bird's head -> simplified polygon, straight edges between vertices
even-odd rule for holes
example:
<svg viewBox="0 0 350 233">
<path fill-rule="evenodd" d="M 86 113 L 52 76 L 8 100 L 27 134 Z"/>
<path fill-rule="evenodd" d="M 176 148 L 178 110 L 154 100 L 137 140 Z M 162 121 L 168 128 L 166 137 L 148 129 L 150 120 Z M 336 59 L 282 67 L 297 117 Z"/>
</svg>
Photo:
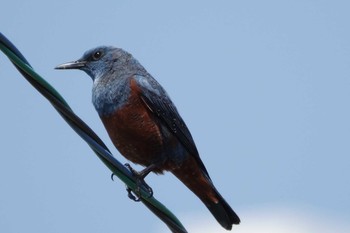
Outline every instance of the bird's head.
<svg viewBox="0 0 350 233">
<path fill-rule="evenodd" d="M 84 54 L 81 58 L 77 60 L 72 62 L 68 62 L 57 66 L 55 69 L 77 69 L 85 71 L 93 80 L 95 80 L 101 77 L 105 74 L 109 72 L 126 72 L 125 68 L 126 69 L 130 69 L 130 65 L 125 65 L 130 63 L 130 60 L 133 60 L 132 56 L 124 50 L 110 46 L 101 46 L 90 50 L 84 53 Z"/>
</svg>

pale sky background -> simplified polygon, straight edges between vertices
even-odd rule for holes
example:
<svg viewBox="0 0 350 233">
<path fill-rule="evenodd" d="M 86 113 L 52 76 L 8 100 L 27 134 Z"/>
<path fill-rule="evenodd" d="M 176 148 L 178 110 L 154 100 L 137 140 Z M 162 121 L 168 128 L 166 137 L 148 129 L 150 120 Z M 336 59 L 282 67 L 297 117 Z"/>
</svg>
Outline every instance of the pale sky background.
<svg viewBox="0 0 350 233">
<path fill-rule="evenodd" d="M 350 1 L 297 0 L 293 1 L 114 1 L 11 1 L 2 2 L 0 10 L 0 31 L 10 39 L 26 57 L 38 73 L 44 77 L 61 93 L 78 115 L 96 131 L 121 162 L 127 162 L 114 149 L 91 103 L 91 80 L 85 73 L 77 71 L 58 71 L 53 69 L 56 65 L 79 58 L 85 51 L 99 45 L 112 45 L 126 49 L 133 54 L 164 87 L 172 98 L 191 131 L 204 162 L 217 188 L 242 219 L 241 225 L 234 227 L 234 232 L 268 232 L 272 233 L 307 232 L 349 232 L 350 206 L 350 44 Z M 163 224 L 141 204 L 129 201 L 122 182 L 110 180 L 110 172 L 97 158 L 90 149 L 61 118 L 44 98 L 26 82 L 4 55 L 0 53 L 0 103 L 2 107 L 0 122 L 0 232 L 12 233 L 23 232 L 55 233 L 62 232 L 169 232 Z M 190 232 L 220 232 L 221 228 L 204 206 L 189 190 L 168 173 L 164 176 L 150 175 L 147 179 L 158 199 L 172 210 Z"/>
</svg>

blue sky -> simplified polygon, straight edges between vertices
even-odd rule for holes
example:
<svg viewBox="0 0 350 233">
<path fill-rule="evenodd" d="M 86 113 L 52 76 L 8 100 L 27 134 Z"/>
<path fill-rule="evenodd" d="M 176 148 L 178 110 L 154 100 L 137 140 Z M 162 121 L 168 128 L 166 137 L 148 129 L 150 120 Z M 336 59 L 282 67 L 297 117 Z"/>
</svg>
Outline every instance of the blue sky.
<svg viewBox="0 0 350 233">
<path fill-rule="evenodd" d="M 97 2 L 75 1 L 24 1 L 13 0 L 2 4 L 0 18 L 1 32 L 9 38 L 27 58 L 38 73 L 44 77 L 64 96 L 76 113 L 96 131 L 120 161 L 127 162 L 114 149 L 91 103 L 91 79 L 80 71 L 59 71 L 52 69 L 58 64 L 79 58 L 86 50 L 99 45 L 112 45 L 123 48 L 132 53 L 165 88 L 172 98 L 191 131 L 204 162 L 216 186 L 242 219 L 242 225 L 235 228 L 238 233 L 254 224 L 263 227 L 251 219 L 263 210 L 273 223 L 273 217 L 289 213 L 307 212 L 310 218 L 333 220 L 338 223 L 350 218 L 350 142 L 349 104 L 350 94 L 350 62 L 349 1 L 178 1 L 174 2 L 154 1 L 101 1 Z M 49 104 L 25 81 L 4 56 L 0 55 L 0 95 L 2 110 L 0 125 L 1 154 L 0 159 L 0 232 L 115 232 L 168 232 L 161 222 L 140 204 L 131 202 L 126 196 L 124 185 L 117 181 L 113 183 L 109 178 L 110 172 L 95 156 L 89 148 L 66 124 Z M 171 209 L 184 223 L 192 226 L 191 220 L 202 216 L 207 220 L 198 222 L 219 226 L 199 200 L 169 173 L 164 176 L 151 175 L 146 179 L 153 188 L 156 197 Z"/>
</svg>

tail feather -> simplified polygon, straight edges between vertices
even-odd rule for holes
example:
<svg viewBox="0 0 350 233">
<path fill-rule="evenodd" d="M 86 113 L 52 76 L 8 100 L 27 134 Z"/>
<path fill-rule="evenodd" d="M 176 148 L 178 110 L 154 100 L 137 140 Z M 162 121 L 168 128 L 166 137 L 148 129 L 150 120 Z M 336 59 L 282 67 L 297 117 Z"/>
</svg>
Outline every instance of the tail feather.
<svg viewBox="0 0 350 233">
<path fill-rule="evenodd" d="M 240 219 L 238 216 L 224 199 L 219 193 L 215 190 L 218 201 L 217 203 L 214 202 L 210 200 L 204 200 L 202 199 L 203 202 L 215 218 L 220 224 L 223 227 L 228 230 L 231 230 L 233 224 L 237 224 L 236 225 L 240 223 Z"/>
<path fill-rule="evenodd" d="M 172 173 L 184 183 L 206 206 L 221 226 L 228 230 L 231 230 L 233 224 L 239 224 L 240 220 L 238 216 L 220 194 L 216 189 L 213 184 L 207 173 L 202 170 L 197 164 L 195 160 L 190 158 L 178 169 L 172 170 Z"/>
</svg>

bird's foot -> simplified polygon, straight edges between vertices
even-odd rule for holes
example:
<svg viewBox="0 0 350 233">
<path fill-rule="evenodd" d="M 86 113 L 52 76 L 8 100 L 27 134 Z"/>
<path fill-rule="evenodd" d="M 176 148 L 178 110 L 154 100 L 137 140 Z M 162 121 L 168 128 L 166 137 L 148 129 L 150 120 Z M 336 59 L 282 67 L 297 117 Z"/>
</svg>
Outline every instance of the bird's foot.
<svg viewBox="0 0 350 233">
<path fill-rule="evenodd" d="M 126 188 L 126 189 L 128 193 L 128 197 L 132 200 L 136 202 L 139 202 L 141 198 L 139 195 L 140 194 L 135 193 L 134 195 L 132 189 L 129 187 Z"/>
<path fill-rule="evenodd" d="M 128 195 L 129 198 L 135 201 L 140 201 L 141 193 L 141 188 L 142 186 L 147 190 L 148 194 L 148 198 L 151 198 L 153 195 L 153 191 L 151 187 L 146 183 L 144 179 L 149 173 L 149 171 L 145 169 L 144 171 L 138 172 L 131 167 L 130 164 L 126 163 L 125 165 L 130 171 L 136 179 L 136 187 L 134 191 L 131 190 L 131 188 L 127 187 Z"/>
</svg>

